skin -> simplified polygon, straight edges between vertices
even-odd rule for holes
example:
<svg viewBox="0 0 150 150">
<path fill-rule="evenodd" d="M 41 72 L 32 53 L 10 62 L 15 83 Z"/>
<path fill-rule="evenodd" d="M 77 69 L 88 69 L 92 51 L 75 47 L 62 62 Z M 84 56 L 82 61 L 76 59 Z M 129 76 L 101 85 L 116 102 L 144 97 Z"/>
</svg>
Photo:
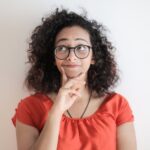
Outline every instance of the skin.
<svg viewBox="0 0 150 150">
<path fill-rule="evenodd" d="M 57 148 L 58 138 L 61 119 L 62 115 L 66 110 L 71 108 L 73 116 L 77 116 L 76 112 L 82 110 L 83 112 L 83 105 L 80 103 L 86 104 L 89 96 L 89 92 L 85 85 L 86 84 L 87 72 L 91 64 L 95 62 L 92 59 L 92 50 L 89 55 L 86 59 L 78 59 L 74 54 L 72 50 L 67 59 L 61 60 L 55 59 L 56 66 L 61 73 L 62 80 L 62 84 L 59 92 L 54 95 L 54 104 L 49 112 L 48 117 L 43 129 L 40 134 L 36 128 L 32 127 L 21 122 L 17 120 L 16 125 L 16 130 L 18 150 L 56 150 Z M 72 27 L 68 27 L 61 30 L 58 34 L 56 38 L 55 45 L 56 46 L 64 45 L 73 47 L 82 44 L 90 45 L 91 47 L 90 38 L 88 32 L 82 28 L 78 26 L 74 26 Z M 135 135 L 134 126 L 132 122 L 127 122 L 117 127 L 117 150 L 136 150 L 136 140 Z M 98 99 L 99 104 L 94 105 L 90 109 L 91 113 L 94 113 L 97 108 L 96 106 L 99 106 L 101 101 Z M 77 67 L 67 67 L 68 64 L 77 64 Z M 75 103 L 79 100 L 78 104 Z M 93 103 L 94 101 L 93 97 L 92 99 Z M 81 94 L 82 91 L 82 96 Z"/>
<path fill-rule="evenodd" d="M 63 68 L 68 79 L 69 78 L 73 78 L 77 77 L 80 73 L 85 73 L 85 77 L 84 78 L 86 79 L 87 72 L 90 66 L 90 65 L 94 63 L 94 60 L 92 60 L 92 51 L 90 48 L 90 52 L 87 58 L 83 59 L 80 59 L 76 57 L 73 51 L 71 51 L 69 55 L 65 60 L 55 59 L 58 70 L 62 73 L 62 68 Z M 90 37 L 88 32 L 82 28 L 78 26 L 74 26 L 72 27 L 67 27 L 61 30 L 58 34 L 56 38 L 55 46 L 58 47 L 56 46 L 66 45 L 64 46 L 74 47 L 81 44 L 86 45 L 87 45 L 91 46 Z M 68 65 L 76 65 L 76 67 L 68 67 Z"/>
</svg>

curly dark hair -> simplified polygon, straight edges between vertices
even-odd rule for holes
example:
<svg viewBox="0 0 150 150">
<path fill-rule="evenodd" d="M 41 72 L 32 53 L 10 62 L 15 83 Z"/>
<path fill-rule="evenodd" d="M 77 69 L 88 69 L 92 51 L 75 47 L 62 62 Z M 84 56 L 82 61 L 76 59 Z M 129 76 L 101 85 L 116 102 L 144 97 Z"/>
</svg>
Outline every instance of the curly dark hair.
<svg viewBox="0 0 150 150">
<path fill-rule="evenodd" d="M 118 79 L 119 79 L 117 71 L 116 63 L 114 59 L 114 55 L 113 53 L 115 48 L 112 45 L 108 40 L 108 39 L 104 33 L 106 31 L 103 25 L 98 23 L 94 20 L 89 20 L 85 14 L 80 15 L 74 12 L 63 9 L 58 9 L 58 8 L 47 17 L 43 18 L 42 17 L 42 21 L 41 25 L 37 26 L 34 30 L 31 37 L 31 41 L 29 42 L 28 57 L 28 62 L 26 62 L 31 64 L 31 68 L 29 70 L 25 80 L 26 85 L 29 90 L 33 90 L 36 92 L 41 92 L 47 94 L 53 92 L 57 92 L 61 86 L 61 75 L 57 68 L 55 64 L 55 60 L 54 51 L 55 45 L 54 45 L 57 34 L 65 27 L 79 26 L 86 30 L 89 33 L 93 51 L 93 56 L 96 63 L 91 65 L 88 71 L 87 79 L 87 83 L 90 90 L 96 93 L 97 96 L 101 96 L 106 93 L 110 91 L 115 85 Z"/>
</svg>

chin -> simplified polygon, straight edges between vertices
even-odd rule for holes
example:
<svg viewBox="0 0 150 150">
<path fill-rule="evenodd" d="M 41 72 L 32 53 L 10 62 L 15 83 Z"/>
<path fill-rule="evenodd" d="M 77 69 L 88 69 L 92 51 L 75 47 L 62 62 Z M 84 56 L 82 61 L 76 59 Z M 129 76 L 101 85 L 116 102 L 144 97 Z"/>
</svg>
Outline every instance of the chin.
<svg viewBox="0 0 150 150">
<path fill-rule="evenodd" d="M 75 78 L 81 74 L 79 73 L 70 73 L 66 74 L 68 78 Z"/>
</svg>

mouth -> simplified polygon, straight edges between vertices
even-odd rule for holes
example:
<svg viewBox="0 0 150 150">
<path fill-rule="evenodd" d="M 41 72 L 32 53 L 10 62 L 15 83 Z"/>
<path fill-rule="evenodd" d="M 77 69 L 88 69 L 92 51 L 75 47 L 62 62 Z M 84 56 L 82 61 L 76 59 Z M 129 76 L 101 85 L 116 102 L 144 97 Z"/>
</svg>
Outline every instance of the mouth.
<svg viewBox="0 0 150 150">
<path fill-rule="evenodd" d="M 70 68 L 75 68 L 81 66 L 79 65 L 63 65 L 63 67 Z"/>
<path fill-rule="evenodd" d="M 82 71 L 81 65 L 75 64 L 69 64 L 61 66 L 63 67 L 66 74 L 68 78 L 73 78 L 78 76 Z"/>
</svg>

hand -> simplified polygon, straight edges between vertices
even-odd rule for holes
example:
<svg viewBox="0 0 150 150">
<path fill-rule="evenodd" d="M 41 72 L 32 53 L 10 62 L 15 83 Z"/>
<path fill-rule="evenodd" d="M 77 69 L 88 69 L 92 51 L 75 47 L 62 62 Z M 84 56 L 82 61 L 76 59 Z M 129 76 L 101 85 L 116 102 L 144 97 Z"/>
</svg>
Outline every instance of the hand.
<svg viewBox="0 0 150 150">
<path fill-rule="evenodd" d="M 84 77 L 85 77 L 85 73 L 81 73 L 78 77 L 72 79 L 68 79 L 65 72 L 63 68 L 61 68 L 62 70 L 62 86 L 59 91 L 54 102 L 54 105 L 63 113 L 73 105 L 73 104 L 77 99 L 77 98 L 81 96 L 81 91 L 85 84 Z"/>
</svg>

